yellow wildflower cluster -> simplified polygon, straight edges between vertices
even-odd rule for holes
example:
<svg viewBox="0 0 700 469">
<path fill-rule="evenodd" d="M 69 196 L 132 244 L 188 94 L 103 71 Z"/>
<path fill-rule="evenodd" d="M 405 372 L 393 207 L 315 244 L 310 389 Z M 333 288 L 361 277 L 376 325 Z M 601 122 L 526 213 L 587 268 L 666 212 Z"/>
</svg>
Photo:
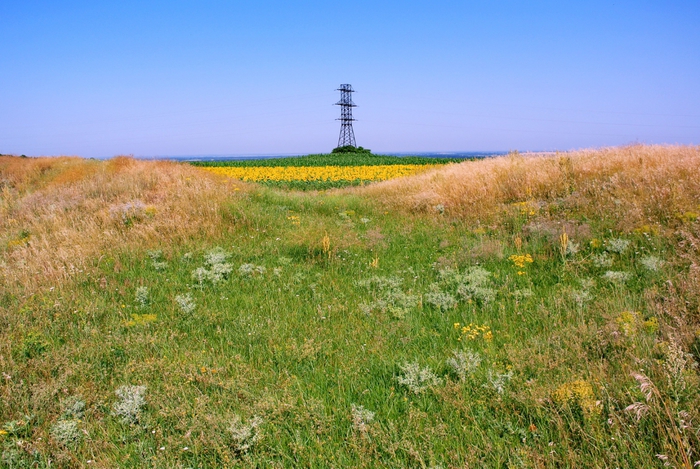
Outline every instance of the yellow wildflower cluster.
<svg viewBox="0 0 700 469">
<path fill-rule="evenodd" d="M 454 329 L 458 330 L 461 335 L 457 338 L 460 342 L 463 338 L 467 340 L 474 340 L 480 337 L 487 341 L 491 341 L 493 338 L 493 334 L 489 326 L 485 325 L 476 325 L 472 323 L 468 325 L 463 325 L 458 322 L 453 324 Z"/>
<path fill-rule="evenodd" d="M 637 234 L 659 235 L 660 233 L 660 229 L 658 225 L 656 225 L 644 224 L 634 229 L 633 232 Z"/>
<path fill-rule="evenodd" d="M 575 381 L 566 383 L 558 387 L 554 392 L 552 396 L 553 401 L 561 406 L 576 405 L 587 415 L 598 414 L 601 410 L 596 401 L 592 385 L 588 382 L 584 380 L 577 380 Z"/>
<path fill-rule="evenodd" d="M 697 220 L 700 216 L 697 212 L 689 211 L 687 211 L 683 213 L 678 213 L 676 214 L 676 218 L 682 222 L 687 224 L 692 223 Z"/>
<path fill-rule="evenodd" d="M 532 256 L 529 254 L 525 254 L 523 255 L 512 255 L 508 258 L 513 262 L 513 264 L 520 269 L 525 269 L 526 265 L 534 262 Z M 526 271 L 519 270 L 517 275 L 524 275 Z"/>
<path fill-rule="evenodd" d="M 536 214 L 539 207 L 536 202 L 530 201 L 521 201 L 523 202 L 518 202 L 511 204 L 514 207 L 519 210 L 520 214 L 527 216 L 532 216 Z"/>
<path fill-rule="evenodd" d="M 649 334 L 653 334 L 657 332 L 659 328 L 658 320 L 656 317 L 652 317 L 646 320 L 643 320 L 641 313 L 637 311 L 623 311 L 615 320 L 621 333 L 627 337 L 633 337 L 641 330 Z"/>
<path fill-rule="evenodd" d="M 130 327 L 144 325 L 153 322 L 155 322 L 157 318 L 157 314 L 131 314 L 131 320 L 125 322 L 125 325 Z"/>
<path fill-rule="evenodd" d="M 289 215 L 291 216 L 287 216 L 287 220 L 290 220 L 291 224 L 294 225 L 299 226 L 300 224 L 300 217 L 295 215 Z"/>
<path fill-rule="evenodd" d="M 321 166 L 315 167 L 311 166 L 265 167 L 206 167 L 202 169 L 218 174 L 246 181 L 354 181 L 358 180 L 369 181 L 386 180 L 418 173 L 440 165 L 364 165 L 362 166 Z"/>
<path fill-rule="evenodd" d="M 8 241 L 7 247 L 9 248 L 13 247 L 22 246 L 28 244 L 30 240 L 31 236 L 28 231 L 24 230 L 23 230 L 16 239 L 11 239 L 13 240 Z"/>
</svg>

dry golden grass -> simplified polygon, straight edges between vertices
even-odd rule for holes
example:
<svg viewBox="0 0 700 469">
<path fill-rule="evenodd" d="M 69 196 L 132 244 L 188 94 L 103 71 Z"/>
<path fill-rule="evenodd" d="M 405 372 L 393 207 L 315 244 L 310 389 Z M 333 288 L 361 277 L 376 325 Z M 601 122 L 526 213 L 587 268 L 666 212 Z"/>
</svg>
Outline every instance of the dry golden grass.
<svg viewBox="0 0 700 469">
<path fill-rule="evenodd" d="M 76 272 L 87 269 L 114 248 L 143 248 L 170 241 L 181 241 L 195 234 L 215 237 L 225 226 L 219 207 L 244 184 L 215 177 L 190 166 L 167 162 L 140 161 L 126 157 L 118 157 L 105 162 L 68 157 L 52 158 L 0 157 L 0 248 L 5 250 L 0 266 L 0 278 L 4 283 L 29 287 L 68 279 Z M 700 146 L 638 146 L 585 150 L 548 156 L 525 157 L 517 155 L 450 165 L 419 175 L 341 191 L 369 196 L 395 209 L 429 211 L 442 204 L 448 214 L 471 221 L 485 221 L 498 214 L 509 204 L 528 201 L 535 205 L 557 205 L 557 210 L 568 210 L 594 218 L 611 218 L 621 229 L 628 230 L 660 223 L 666 225 L 700 213 Z M 125 224 L 123 215 L 136 217 Z"/>
<path fill-rule="evenodd" d="M 394 180 L 351 190 L 374 197 L 394 208 L 408 210 L 428 211 L 439 205 L 443 205 L 448 214 L 470 220 L 484 220 L 498 213 L 505 204 L 527 201 L 538 203 L 558 203 L 562 207 L 593 217 L 614 218 L 622 229 L 630 229 L 641 225 L 668 222 L 674 218 L 700 212 L 700 146 L 683 146 L 636 145 L 632 146 L 575 151 L 548 156 L 528 157 L 517 155 L 451 165 L 413 177 Z"/>
<path fill-rule="evenodd" d="M 217 233 L 224 229 L 220 206 L 243 184 L 233 184 L 205 174 L 196 168 L 176 163 L 138 161 L 132 158 L 120 157 L 104 162 L 77 158 L 30 158 L 0 157 L 0 186 L 2 193 L 0 204 L 0 248 L 5 251 L 0 262 L 0 283 L 25 287 L 28 294 L 36 285 L 62 282 L 80 271 L 88 271 L 101 256 L 109 256 L 111 250 L 126 248 L 146 249 L 158 243 L 182 241 L 195 234 L 218 238 Z"/>
</svg>

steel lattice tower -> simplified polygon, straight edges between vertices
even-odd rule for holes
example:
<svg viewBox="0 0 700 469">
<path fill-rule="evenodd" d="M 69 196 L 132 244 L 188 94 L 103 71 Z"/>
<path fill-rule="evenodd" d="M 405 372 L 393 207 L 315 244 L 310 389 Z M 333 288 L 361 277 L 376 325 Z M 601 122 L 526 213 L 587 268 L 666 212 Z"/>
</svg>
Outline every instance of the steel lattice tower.
<svg viewBox="0 0 700 469">
<path fill-rule="evenodd" d="M 355 120 L 352 116 L 352 108 L 357 106 L 352 102 L 352 94 L 354 91 L 350 84 L 341 84 L 339 89 L 336 89 L 341 92 L 340 101 L 335 104 L 341 106 L 341 116 L 338 120 L 342 121 L 338 143 L 338 147 L 351 146 L 355 147 L 356 143 L 352 123 Z"/>
</svg>

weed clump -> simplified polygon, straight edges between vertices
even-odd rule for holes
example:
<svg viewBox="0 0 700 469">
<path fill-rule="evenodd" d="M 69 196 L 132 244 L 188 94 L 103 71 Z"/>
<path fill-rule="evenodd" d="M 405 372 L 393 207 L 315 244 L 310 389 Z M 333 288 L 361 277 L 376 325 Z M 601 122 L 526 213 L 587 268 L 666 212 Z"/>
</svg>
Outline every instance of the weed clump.
<svg viewBox="0 0 700 469">
<path fill-rule="evenodd" d="M 149 302 L 149 288 L 145 286 L 141 286 L 136 289 L 135 300 L 138 306 L 142 308 L 148 306 Z"/>
<path fill-rule="evenodd" d="M 79 421 L 75 419 L 59 419 L 51 428 L 51 435 L 54 440 L 61 445 L 68 447 L 73 446 L 81 440 L 82 434 L 79 427 Z"/>
<path fill-rule="evenodd" d="M 117 389 L 115 393 L 119 399 L 113 406 L 113 415 L 119 417 L 124 424 L 135 424 L 139 421 L 142 411 L 146 404 L 145 394 L 147 388 L 143 385 L 133 386 L 135 385 L 124 385 Z"/>
<path fill-rule="evenodd" d="M 246 263 L 239 266 L 238 273 L 243 277 L 253 277 L 264 274 L 266 272 L 266 268 L 263 266 L 257 266 L 251 263 Z"/>
<path fill-rule="evenodd" d="M 608 239 L 605 247 L 607 251 L 619 254 L 623 254 L 627 250 L 631 243 L 630 241 L 625 239 L 620 238 Z"/>
<path fill-rule="evenodd" d="M 655 256 L 651 255 L 646 255 L 648 256 L 643 256 L 640 260 L 640 264 L 648 271 L 652 272 L 656 272 L 660 270 L 664 263 L 661 259 Z"/>
<path fill-rule="evenodd" d="M 372 293 L 374 302 L 360 304 L 360 310 L 368 314 L 374 311 L 390 314 L 394 319 L 403 319 L 411 309 L 417 306 L 419 300 L 417 296 L 402 290 L 403 279 L 393 276 L 389 277 L 373 276 L 368 279 L 359 281 L 355 284 L 368 290 Z"/>
<path fill-rule="evenodd" d="M 430 304 L 440 311 L 446 311 L 453 308 L 457 305 L 457 301 L 453 295 L 448 292 L 443 292 L 438 284 L 433 283 L 429 287 L 429 291 L 424 296 L 425 303 Z"/>
<path fill-rule="evenodd" d="M 474 373 L 481 363 L 482 359 L 481 355 L 477 352 L 470 350 L 463 351 L 459 350 L 453 350 L 453 356 L 447 359 L 446 362 L 447 366 L 456 374 L 461 381 L 465 381 L 469 375 Z"/>
<path fill-rule="evenodd" d="M 204 256 L 205 266 L 195 269 L 192 273 L 192 277 L 200 288 L 209 283 L 215 285 L 228 278 L 233 269 L 233 264 L 226 262 L 230 256 L 226 251 L 218 247 L 209 252 Z"/>
<path fill-rule="evenodd" d="M 513 376 L 513 371 L 501 372 L 497 372 L 493 370 L 489 370 L 487 377 L 487 383 L 483 385 L 486 388 L 491 389 L 495 391 L 499 394 L 504 394 L 506 386 L 509 383 Z"/>
<path fill-rule="evenodd" d="M 185 314 L 191 314 L 196 309 L 196 305 L 190 293 L 182 295 L 178 295 L 174 298 L 181 312 Z"/>
<path fill-rule="evenodd" d="M 64 410 L 61 418 L 66 419 L 73 419 L 78 420 L 82 419 L 85 413 L 85 409 L 86 405 L 84 401 L 77 397 L 73 397 L 68 399 L 64 403 Z"/>
<path fill-rule="evenodd" d="M 584 380 L 576 380 L 561 385 L 556 389 L 552 395 L 552 400 L 557 404 L 563 407 L 577 407 L 581 409 L 585 415 L 599 414 L 601 410 L 596 401 L 592 385 L 588 382 Z"/>
<path fill-rule="evenodd" d="M 411 363 L 405 363 L 399 366 L 401 370 L 402 374 L 396 378 L 399 384 L 406 387 L 411 392 L 415 394 L 420 394 L 432 387 L 440 385 L 442 381 L 428 366 L 421 368 L 417 362 L 413 362 Z"/>
<path fill-rule="evenodd" d="M 263 423 L 263 419 L 261 417 L 255 416 L 246 423 L 243 422 L 240 416 L 235 415 L 228 429 L 231 436 L 233 450 L 238 453 L 246 453 L 262 438 L 262 434 L 260 428 Z"/>
<path fill-rule="evenodd" d="M 368 425 L 374 420 L 375 413 L 365 408 L 361 405 L 351 404 L 351 413 L 353 428 L 357 431 L 361 433 L 366 433 L 368 430 Z"/>
<path fill-rule="evenodd" d="M 48 348 L 48 343 L 43 334 L 36 332 L 31 332 L 22 340 L 21 351 L 22 358 L 30 359 L 37 358 L 45 353 Z"/>
<path fill-rule="evenodd" d="M 631 272 L 621 271 L 606 271 L 601 277 L 615 284 L 623 284 L 630 280 L 632 276 Z"/>
<path fill-rule="evenodd" d="M 159 272 L 163 271 L 167 269 L 168 265 L 163 259 L 163 254 L 161 250 L 152 250 L 147 252 L 147 254 L 151 260 L 151 264 L 154 269 Z"/>
</svg>

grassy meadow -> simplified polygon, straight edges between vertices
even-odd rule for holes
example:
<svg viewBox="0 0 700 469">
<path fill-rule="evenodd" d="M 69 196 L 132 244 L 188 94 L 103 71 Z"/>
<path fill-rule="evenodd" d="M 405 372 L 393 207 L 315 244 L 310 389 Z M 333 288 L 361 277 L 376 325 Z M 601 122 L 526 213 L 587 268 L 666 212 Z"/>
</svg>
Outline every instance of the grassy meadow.
<svg viewBox="0 0 700 469">
<path fill-rule="evenodd" d="M 207 468 L 230 467 L 287 468 L 466 468 L 695 467 L 700 455 L 700 147 L 639 145 L 529 157 L 517 155 L 431 167 L 414 175 L 364 185 L 317 191 L 246 182 L 187 164 L 116 158 L 107 161 L 0 156 L 0 468 Z"/>
</svg>

